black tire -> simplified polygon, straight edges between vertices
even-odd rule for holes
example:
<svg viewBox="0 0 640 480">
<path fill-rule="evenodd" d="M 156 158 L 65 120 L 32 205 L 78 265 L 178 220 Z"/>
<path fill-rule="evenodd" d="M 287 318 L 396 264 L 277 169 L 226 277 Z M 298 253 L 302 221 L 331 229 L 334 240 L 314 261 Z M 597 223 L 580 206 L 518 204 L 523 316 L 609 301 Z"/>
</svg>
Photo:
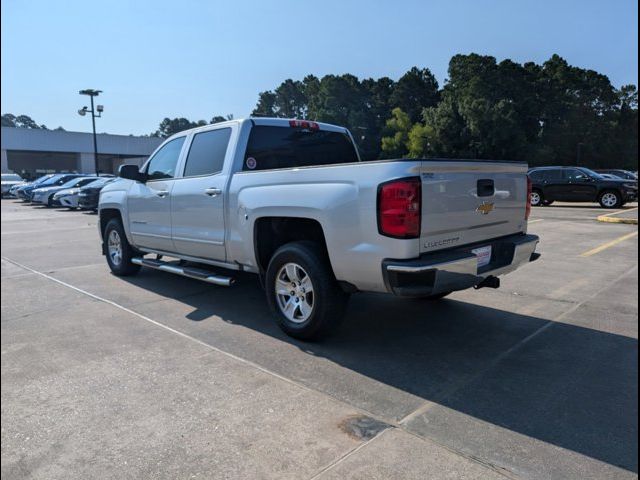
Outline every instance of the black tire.
<svg viewBox="0 0 640 480">
<path fill-rule="evenodd" d="M 53 195 L 50 195 L 47 200 L 46 205 L 47 208 L 52 208 L 53 206 Z"/>
<path fill-rule="evenodd" d="M 545 200 L 543 202 L 543 206 L 551 206 L 554 202 L 555 201 Z"/>
<path fill-rule="evenodd" d="M 622 196 L 619 191 L 613 190 L 606 190 L 601 193 L 598 200 L 602 208 L 613 209 L 619 208 L 623 205 L 623 200 Z M 612 199 L 615 198 L 615 201 Z"/>
<path fill-rule="evenodd" d="M 272 257 L 267 268 L 265 279 L 265 288 L 268 304 L 276 315 L 277 323 L 283 331 L 292 337 L 308 341 L 321 339 L 333 333 L 341 323 L 349 296 L 339 286 L 333 274 L 327 257 L 322 248 L 317 244 L 309 241 L 302 241 L 289 243 L 279 248 Z M 302 268 L 298 273 L 308 276 L 312 286 L 312 294 L 306 293 L 301 287 L 303 282 L 298 282 L 297 286 L 292 288 L 301 288 L 302 292 L 301 297 L 307 307 L 311 303 L 309 318 L 294 321 L 286 316 L 281 306 L 286 296 L 290 297 L 287 304 L 294 301 L 298 302 L 297 293 L 293 295 L 276 295 L 276 280 L 283 281 L 282 274 L 286 277 L 285 266 L 293 264 Z M 304 312 L 292 303 L 293 307 L 292 315 L 299 311 L 300 316 L 304 318 Z M 291 285 L 296 283 L 294 278 Z"/>
<path fill-rule="evenodd" d="M 536 207 L 544 205 L 545 200 L 542 191 L 538 190 L 539 189 L 535 189 L 532 191 L 531 200 L 531 206 Z"/>
<path fill-rule="evenodd" d="M 107 224 L 105 228 L 103 237 L 105 244 L 107 262 L 112 272 L 117 276 L 131 276 L 137 274 L 142 266 L 131 263 L 131 260 L 137 253 L 129 243 L 127 239 L 122 225 L 119 219 L 112 219 Z M 118 256 L 110 254 L 109 247 L 109 241 L 114 231 L 120 242 L 121 253 L 118 260 Z"/>
</svg>

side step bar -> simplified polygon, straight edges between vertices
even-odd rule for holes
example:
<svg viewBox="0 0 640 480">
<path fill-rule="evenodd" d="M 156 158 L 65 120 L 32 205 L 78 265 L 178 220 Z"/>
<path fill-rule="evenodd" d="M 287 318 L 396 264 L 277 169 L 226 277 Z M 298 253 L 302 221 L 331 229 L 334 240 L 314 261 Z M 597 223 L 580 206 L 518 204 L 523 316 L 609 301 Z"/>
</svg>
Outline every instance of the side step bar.
<svg viewBox="0 0 640 480">
<path fill-rule="evenodd" d="M 209 283 L 221 286 L 232 286 L 235 282 L 235 278 L 214 274 L 206 270 L 192 267 L 185 267 L 178 264 L 158 260 L 135 257 L 130 260 L 135 264 L 179 275 L 199 280 Z"/>
</svg>

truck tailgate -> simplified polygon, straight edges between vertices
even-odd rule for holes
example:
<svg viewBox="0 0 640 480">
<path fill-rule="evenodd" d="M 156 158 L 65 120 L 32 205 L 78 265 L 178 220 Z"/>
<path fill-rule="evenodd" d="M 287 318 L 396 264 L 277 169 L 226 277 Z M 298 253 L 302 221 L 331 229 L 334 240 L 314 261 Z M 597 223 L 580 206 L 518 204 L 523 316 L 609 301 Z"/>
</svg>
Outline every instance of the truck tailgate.
<svg viewBox="0 0 640 480">
<path fill-rule="evenodd" d="M 526 163 L 507 162 L 424 160 L 421 166 L 420 171 L 422 182 L 422 207 L 420 252 L 424 253 L 469 244 L 473 244 L 512 234 L 526 231 L 527 167 Z"/>
</svg>

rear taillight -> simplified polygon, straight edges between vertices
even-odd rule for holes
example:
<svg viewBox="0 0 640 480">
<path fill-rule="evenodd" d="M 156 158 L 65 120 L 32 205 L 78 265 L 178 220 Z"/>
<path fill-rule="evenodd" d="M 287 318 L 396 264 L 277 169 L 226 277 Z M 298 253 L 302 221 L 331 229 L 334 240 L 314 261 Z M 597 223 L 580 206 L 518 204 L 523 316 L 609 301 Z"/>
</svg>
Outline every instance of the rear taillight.
<svg viewBox="0 0 640 480">
<path fill-rule="evenodd" d="M 525 220 L 528 220 L 530 216 L 532 207 L 531 204 L 532 186 L 532 182 L 528 175 L 527 178 L 527 192 L 526 203 Z"/>
<path fill-rule="evenodd" d="M 300 128 L 314 130 L 319 130 L 319 124 L 315 122 L 311 121 L 301 120 L 297 120 L 293 119 L 295 120 L 290 120 L 289 123 L 290 127 L 295 128 Z"/>
<path fill-rule="evenodd" d="M 418 176 L 404 179 L 391 181 L 380 185 L 378 189 L 377 207 L 378 215 L 378 229 L 380 234 L 391 237 L 407 239 L 412 238 L 418 238 L 420 234 L 421 212 L 421 181 Z"/>
</svg>

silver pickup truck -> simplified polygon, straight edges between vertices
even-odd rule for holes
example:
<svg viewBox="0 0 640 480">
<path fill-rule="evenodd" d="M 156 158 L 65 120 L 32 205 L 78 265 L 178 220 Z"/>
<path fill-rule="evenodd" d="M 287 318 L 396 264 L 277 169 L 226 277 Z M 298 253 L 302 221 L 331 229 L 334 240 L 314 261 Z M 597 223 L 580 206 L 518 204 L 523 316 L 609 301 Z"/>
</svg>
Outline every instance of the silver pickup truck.
<svg viewBox="0 0 640 480">
<path fill-rule="evenodd" d="M 350 132 L 342 127 L 300 120 L 254 118 L 214 124 L 182 132 L 167 139 L 140 169 L 130 165 L 121 167 L 120 180 L 103 187 L 99 202 L 99 228 L 107 261 L 114 275 L 135 275 L 142 265 L 223 286 L 234 284 L 233 270 L 258 274 L 280 327 L 291 336 L 307 340 L 319 338 L 334 330 L 340 322 L 349 294 L 362 291 L 391 293 L 400 296 L 437 299 L 459 289 L 500 286 L 498 277 L 540 257 L 535 251 L 539 237 L 527 234 L 530 189 L 526 163 L 435 159 L 402 159 L 361 162 Z"/>
</svg>

